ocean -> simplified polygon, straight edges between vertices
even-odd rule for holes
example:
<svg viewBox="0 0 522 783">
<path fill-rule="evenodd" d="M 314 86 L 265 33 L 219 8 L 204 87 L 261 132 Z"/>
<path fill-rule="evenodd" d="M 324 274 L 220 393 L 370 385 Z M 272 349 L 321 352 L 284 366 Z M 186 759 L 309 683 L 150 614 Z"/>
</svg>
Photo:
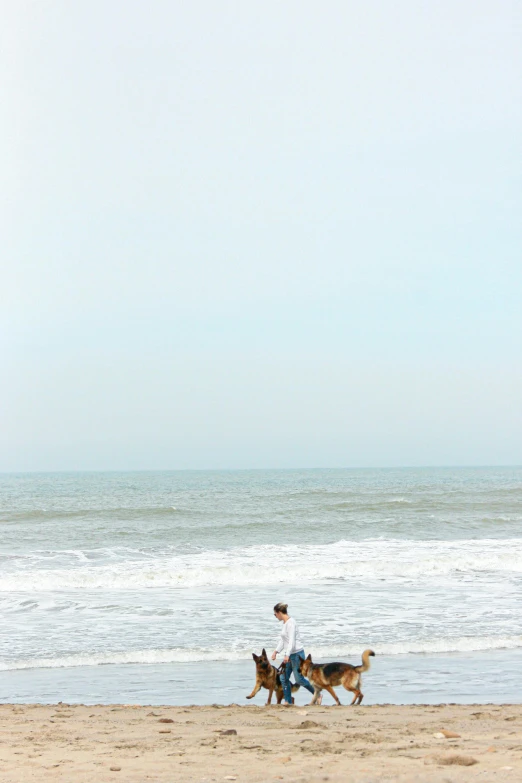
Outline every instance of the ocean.
<svg viewBox="0 0 522 783">
<path fill-rule="evenodd" d="M 426 468 L 422 469 L 375 469 L 140 472 L 0 474 L 0 701 L 171 704 L 245 703 L 256 677 L 251 653 L 274 649 L 280 630 L 271 607 L 284 600 L 299 624 L 306 649 L 316 661 L 341 660 L 357 663 L 365 647 L 377 653 L 364 679 L 366 703 L 522 702 L 522 468 Z M 309 694 L 300 692 L 296 701 L 306 703 Z M 266 691 L 253 701 L 262 705 Z"/>
</svg>

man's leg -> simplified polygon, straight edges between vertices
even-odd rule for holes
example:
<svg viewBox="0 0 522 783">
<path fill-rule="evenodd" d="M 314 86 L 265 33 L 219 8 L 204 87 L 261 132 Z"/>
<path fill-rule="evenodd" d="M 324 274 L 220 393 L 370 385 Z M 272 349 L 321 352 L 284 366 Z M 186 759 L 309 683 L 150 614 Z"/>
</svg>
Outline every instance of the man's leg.
<svg viewBox="0 0 522 783">
<path fill-rule="evenodd" d="M 305 687 L 310 693 L 315 694 L 315 690 L 308 680 L 300 673 L 299 668 L 299 661 L 304 659 L 304 654 L 295 653 L 290 656 L 293 672 L 296 683 L 303 687 Z"/>
<path fill-rule="evenodd" d="M 280 677 L 283 688 L 284 697 L 284 701 L 290 704 L 292 703 L 292 697 L 291 688 L 290 677 L 292 670 L 292 665 L 290 661 L 289 661 L 281 672 Z"/>
</svg>

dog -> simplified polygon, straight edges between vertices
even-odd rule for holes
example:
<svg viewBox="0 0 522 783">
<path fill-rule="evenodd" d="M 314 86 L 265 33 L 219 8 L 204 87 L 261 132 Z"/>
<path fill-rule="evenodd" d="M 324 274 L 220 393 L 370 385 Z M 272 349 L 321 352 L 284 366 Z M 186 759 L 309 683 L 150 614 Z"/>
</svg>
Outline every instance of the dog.
<svg viewBox="0 0 522 783">
<path fill-rule="evenodd" d="M 270 705 L 274 691 L 276 692 L 277 704 L 280 704 L 283 698 L 283 687 L 281 682 L 279 670 L 270 663 L 265 649 L 263 648 L 261 655 L 259 656 L 254 653 L 252 655 L 256 665 L 256 680 L 254 688 L 251 693 L 245 698 L 252 699 L 262 687 L 269 691 L 268 698 L 266 704 Z M 296 692 L 300 686 L 296 684 L 292 684 L 292 693 Z"/>
<path fill-rule="evenodd" d="M 322 690 L 327 690 L 333 697 L 337 705 L 341 705 L 340 701 L 332 687 L 340 685 L 355 695 L 350 705 L 359 705 L 365 697 L 360 689 L 361 683 L 361 674 L 370 669 L 370 658 L 376 654 L 369 648 L 362 653 L 362 665 L 356 666 L 347 663 L 335 662 L 324 664 L 313 664 L 311 654 L 299 664 L 300 673 L 310 681 L 315 691 L 311 704 L 316 704 Z"/>
</svg>

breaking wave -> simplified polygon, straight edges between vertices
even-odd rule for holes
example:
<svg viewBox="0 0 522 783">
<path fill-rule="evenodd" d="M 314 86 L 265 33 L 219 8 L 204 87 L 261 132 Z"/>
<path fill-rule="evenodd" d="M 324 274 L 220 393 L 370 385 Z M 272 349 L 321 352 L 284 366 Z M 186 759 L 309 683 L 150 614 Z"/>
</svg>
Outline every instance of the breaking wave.
<svg viewBox="0 0 522 783">
<path fill-rule="evenodd" d="M 101 653 L 84 653 L 59 657 L 18 659 L 10 661 L 0 661 L 0 671 L 31 669 L 85 667 L 92 666 L 138 664 L 147 665 L 210 661 L 238 661 L 251 659 L 252 648 L 225 650 L 221 648 L 196 648 L 148 649 L 123 652 Z M 377 656 L 385 655 L 389 656 L 411 654 L 435 654 L 464 653 L 522 648 L 522 636 L 507 636 L 503 637 L 463 637 L 425 640 L 421 642 L 409 641 L 398 643 L 386 643 L 372 646 Z M 306 650 L 313 654 L 315 660 L 350 657 L 358 660 L 363 650 L 368 644 L 352 645 L 343 646 L 311 646 Z"/>
<path fill-rule="evenodd" d="M 179 554 L 168 552 L 140 553 L 129 559 L 93 563 L 87 552 L 82 556 L 76 551 L 65 568 L 37 567 L 33 567 L 25 560 L 23 568 L 16 568 L 0 576 L 0 593 L 87 589 L 87 590 L 240 586 L 354 579 L 399 581 L 487 574 L 508 575 L 522 573 L 522 539 L 501 540 L 415 541 L 374 539 L 360 542 L 342 540 L 328 545 L 267 545 Z"/>
</svg>

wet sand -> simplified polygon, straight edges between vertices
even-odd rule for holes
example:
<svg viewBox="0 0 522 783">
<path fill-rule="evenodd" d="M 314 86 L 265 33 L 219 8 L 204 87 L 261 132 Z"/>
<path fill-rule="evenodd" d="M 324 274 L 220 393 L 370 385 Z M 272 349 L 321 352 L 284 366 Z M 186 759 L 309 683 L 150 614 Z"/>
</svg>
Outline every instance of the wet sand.
<svg viewBox="0 0 522 783">
<path fill-rule="evenodd" d="M 0 780 L 4 783 L 32 781 L 68 781 L 75 783 L 114 781 L 173 783 L 177 781 L 302 781 L 356 781 L 364 783 L 375 781 L 465 781 L 469 780 L 522 781 L 522 705 L 442 705 L 334 707 L 218 706 L 177 707 L 109 705 L 5 705 L 0 705 Z M 461 735 L 453 738 L 444 736 L 444 731 Z"/>
</svg>

